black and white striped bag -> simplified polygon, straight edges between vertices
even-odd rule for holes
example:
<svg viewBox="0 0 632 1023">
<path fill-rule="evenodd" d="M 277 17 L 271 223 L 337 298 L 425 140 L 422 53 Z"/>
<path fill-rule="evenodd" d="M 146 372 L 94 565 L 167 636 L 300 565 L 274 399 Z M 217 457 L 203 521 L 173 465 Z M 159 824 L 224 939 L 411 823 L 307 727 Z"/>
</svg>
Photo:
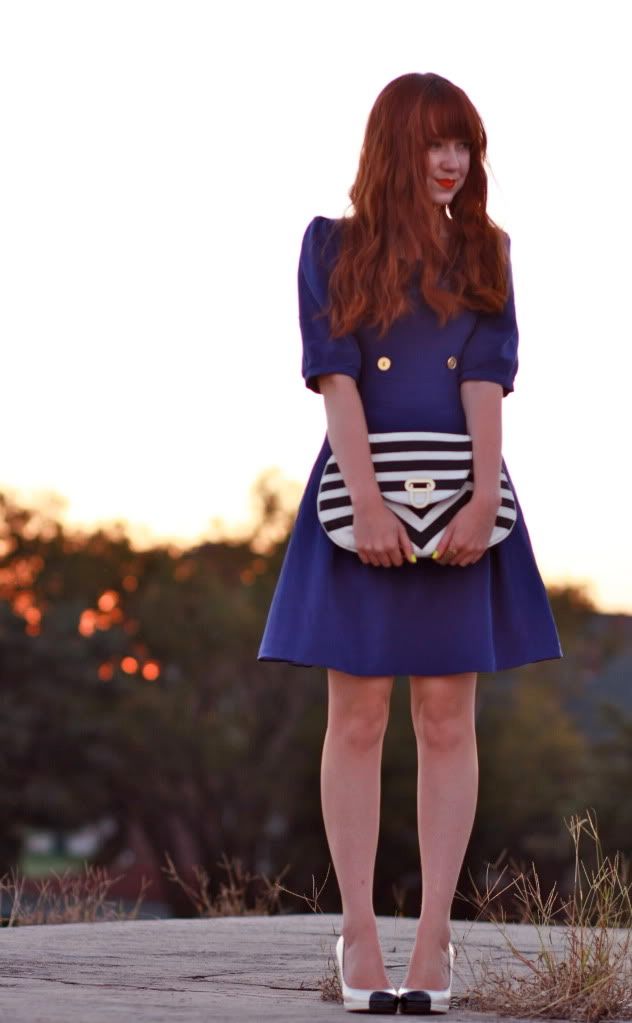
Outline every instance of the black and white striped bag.
<svg viewBox="0 0 632 1023">
<path fill-rule="evenodd" d="M 430 557 L 449 523 L 458 510 L 469 502 L 473 488 L 473 463 L 472 440 L 469 434 L 422 431 L 402 431 L 398 432 L 372 433 L 368 436 L 376 478 L 385 504 L 403 521 L 417 556 Z M 353 511 L 348 491 L 333 453 L 323 467 L 317 498 L 318 518 L 330 540 L 351 552 L 356 550 L 353 526 Z M 517 518 L 515 498 L 506 473 L 500 468 L 501 500 L 487 547 L 500 543 L 511 531 Z"/>
</svg>

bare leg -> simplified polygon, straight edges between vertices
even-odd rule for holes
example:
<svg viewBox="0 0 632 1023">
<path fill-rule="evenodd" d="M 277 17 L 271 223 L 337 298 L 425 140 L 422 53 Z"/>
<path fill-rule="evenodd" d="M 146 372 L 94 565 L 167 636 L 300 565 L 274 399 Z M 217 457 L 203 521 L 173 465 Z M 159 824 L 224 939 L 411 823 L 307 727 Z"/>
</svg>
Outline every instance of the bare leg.
<svg viewBox="0 0 632 1023">
<path fill-rule="evenodd" d="M 388 719 L 393 677 L 356 676 L 333 669 L 328 669 L 328 719 L 322 754 L 321 777 L 322 812 L 331 856 L 342 899 L 344 950 L 344 975 L 346 983 L 354 987 L 371 988 L 387 988 L 392 986 L 384 967 L 373 906 L 374 869 L 379 831 L 382 747 Z"/>
<path fill-rule="evenodd" d="M 474 821 L 478 790 L 478 763 L 475 724 L 476 672 L 440 677 L 411 676 L 411 712 L 418 746 L 418 823 L 422 877 L 422 903 L 416 938 L 404 987 L 444 989 L 449 981 L 447 945 L 450 938 L 450 913 L 456 887 Z"/>
</svg>

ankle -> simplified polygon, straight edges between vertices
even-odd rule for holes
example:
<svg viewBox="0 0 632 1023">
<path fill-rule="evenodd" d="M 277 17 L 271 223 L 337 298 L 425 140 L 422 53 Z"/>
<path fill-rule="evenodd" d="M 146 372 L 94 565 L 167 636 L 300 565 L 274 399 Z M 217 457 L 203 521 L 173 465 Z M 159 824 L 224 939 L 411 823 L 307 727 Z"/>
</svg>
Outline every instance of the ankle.
<svg viewBox="0 0 632 1023">
<path fill-rule="evenodd" d="M 346 942 L 350 944 L 359 941 L 371 939 L 376 939 L 378 934 L 376 921 L 374 917 L 372 918 L 362 919 L 355 918 L 347 922 L 343 919 L 341 930 Z"/>
<path fill-rule="evenodd" d="M 449 943 L 451 939 L 451 929 L 449 924 L 432 922 L 420 919 L 417 928 L 417 939 L 422 941 L 426 945 L 435 945 L 447 949 Z"/>
</svg>

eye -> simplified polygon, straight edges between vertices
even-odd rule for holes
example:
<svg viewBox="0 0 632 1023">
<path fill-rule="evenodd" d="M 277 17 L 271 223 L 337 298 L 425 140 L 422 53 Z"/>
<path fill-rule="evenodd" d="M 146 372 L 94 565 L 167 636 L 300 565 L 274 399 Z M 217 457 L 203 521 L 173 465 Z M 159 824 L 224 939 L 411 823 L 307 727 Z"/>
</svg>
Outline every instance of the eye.
<svg viewBox="0 0 632 1023">
<path fill-rule="evenodd" d="M 435 147 L 442 147 L 442 141 L 433 140 L 428 143 L 428 148 L 431 149 Z M 472 143 L 468 141 L 464 140 L 459 140 L 458 145 L 464 148 L 470 150 Z"/>
</svg>

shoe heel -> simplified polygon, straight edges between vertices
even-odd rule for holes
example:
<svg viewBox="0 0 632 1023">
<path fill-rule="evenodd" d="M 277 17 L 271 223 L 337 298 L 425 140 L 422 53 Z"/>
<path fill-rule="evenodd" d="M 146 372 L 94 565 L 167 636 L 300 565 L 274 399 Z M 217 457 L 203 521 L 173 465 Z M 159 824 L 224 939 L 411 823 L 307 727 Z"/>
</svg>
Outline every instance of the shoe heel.
<svg viewBox="0 0 632 1023">
<path fill-rule="evenodd" d="M 344 1008 L 348 1011 L 369 1012 L 378 1014 L 393 1014 L 397 1012 L 398 1000 L 397 991 L 393 988 L 375 990 L 371 989 L 353 988 L 345 983 L 343 971 L 344 947 L 344 936 L 340 934 L 336 946 L 336 958 L 337 968 L 343 999 Z"/>
</svg>

